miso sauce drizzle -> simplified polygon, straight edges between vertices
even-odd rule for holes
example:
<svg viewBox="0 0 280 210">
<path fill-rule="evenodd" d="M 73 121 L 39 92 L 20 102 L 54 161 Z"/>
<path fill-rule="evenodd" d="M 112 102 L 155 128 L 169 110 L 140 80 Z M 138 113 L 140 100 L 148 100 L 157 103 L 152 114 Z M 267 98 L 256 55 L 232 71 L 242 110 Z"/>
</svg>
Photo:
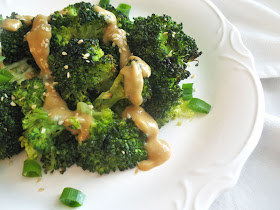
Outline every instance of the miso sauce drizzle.
<svg viewBox="0 0 280 210">
<path fill-rule="evenodd" d="M 123 113 L 123 118 L 132 119 L 137 127 L 148 136 L 146 141 L 145 148 L 148 153 L 148 160 L 145 160 L 138 163 L 138 168 L 144 171 L 149 170 L 164 163 L 169 159 L 171 154 L 169 145 L 165 141 L 157 139 L 158 131 L 158 126 L 155 120 L 140 106 L 143 102 L 142 95 L 143 84 L 144 82 L 143 78 L 151 76 L 151 70 L 149 66 L 140 58 L 132 55 L 127 44 L 126 36 L 126 32 L 123 30 L 118 28 L 116 18 L 114 14 L 98 6 L 94 6 L 94 10 L 102 15 L 108 25 L 104 33 L 103 40 L 106 44 L 111 40 L 115 46 L 116 44 L 119 48 L 120 56 L 120 68 L 121 66 L 120 74 L 124 74 L 124 84 L 125 94 L 127 98 L 131 101 L 133 105 L 126 107 Z M 130 60 L 131 61 L 130 65 L 126 66 Z"/>
<path fill-rule="evenodd" d="M 62 124 L 74 135 L 78 135 L 78 140 L 82 141 L 89 138 L 89 128 L 93 121 L 92 115 L 69 110 L 65 102 L 56 91 L 54 88 L 54 83 L 53 78 L 47 62 L 50 49 L 49 48 L 49 42 L 52 35 L 51 32 L 51 27 L 48 23 L 48 17 L 41 15 L 37 15 L 33 21 L 33 25 L 31 31 L 27 33 L 26 38 L 28 42 L 30 50 L 37 64 L 41 70 L 41 75 L 44 79 L 45 85 L 47 91 L 44 104 L 43 109 L 48 112 L 49 117 L 58 122 L 58 124 Z M 71 117 L 76 117 L 81 124 L 81 129 L 73 130 L 69 128 L 70 125 L 68 119 Z"/>
<path fill-rule="evenodd" d="M 10 19 L 8 18 L 4 20 L 2 24 L 2 26 L 5 30 L 13 32 L 17 31 L 22 25 L 22 22 L 20 20 L 16 19 Z"/>
</svg>

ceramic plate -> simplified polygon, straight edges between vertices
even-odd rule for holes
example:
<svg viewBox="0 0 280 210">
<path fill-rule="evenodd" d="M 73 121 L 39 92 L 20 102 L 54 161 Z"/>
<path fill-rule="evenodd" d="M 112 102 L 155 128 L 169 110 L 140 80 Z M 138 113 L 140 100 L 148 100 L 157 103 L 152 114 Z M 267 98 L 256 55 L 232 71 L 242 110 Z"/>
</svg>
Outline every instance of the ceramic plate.
<svg viewBox="0 0 280 210">
<path fill-rule="evenodd" d="M 196 89 L 195 96 L 204 99 L 212 105 L 212 112 L 207 115 L 197 115 L 192 121 L 184 120 L 182 126 L 176 126 L 176 121 L 169 123 L 160 130 L 159 138 L 166 140 L 171 146 L 172 150 L 171 159 L 163 165 L 147 172 L 135 173 L 135 169 L 101 176 L 84 171 L 76 167 L 72 167 L 63 175 L 57 173 L 44 175 L 41 180 L 25 178 L 21 176 L 22 164 L 25 155 L 21 154 L 11 159 L 0 162 L 0 193 L 1 209 L 34 209 L 38 210 L 61 209 L 70 209 L 59 203 L 58 198 L 64 187 L 72 187 L 82 190 L 87 196 L 86 201 L 81 209 L 110 210 L 154 210 L 158 209 L 165 210 L 207 209 L 217 196 L 234 185 L 246 160 L 258 142 L 263 124 L 264 102 L 260 83 L 255 74 L 254 60 L 251 54 L 243 44 L 239 33 L 235 27 L 229 23 L 217 8 L 210 2 L 206 0 L 172 0 L 144 0 L 138 1 L 125 0 L 121 2 L 132 5 L 131 16 L 145 16 L 154 13 L 171 15 L 177 22 L 183 22 L 185 31 L 196 39 L 199 47 L 204 53 L 199 59 L 199 67 L 191 65 L 190 70 L 195 77 L 187 82 L 194 82 Z M 13 11 L 23 14 L 34 15 L 40 13 L 47 15 L 53 11 L 61 9 L 74 1 L 61 1 L 50 0 L 46 1 L 28 0 L 0 0 L 1 4 L 0 13 L 7 15 Z M 120 1 L 112 0 L 112 4 L 117 6 Z M 41 188 L 45 190 L 39 192 Z"/>
</svg>

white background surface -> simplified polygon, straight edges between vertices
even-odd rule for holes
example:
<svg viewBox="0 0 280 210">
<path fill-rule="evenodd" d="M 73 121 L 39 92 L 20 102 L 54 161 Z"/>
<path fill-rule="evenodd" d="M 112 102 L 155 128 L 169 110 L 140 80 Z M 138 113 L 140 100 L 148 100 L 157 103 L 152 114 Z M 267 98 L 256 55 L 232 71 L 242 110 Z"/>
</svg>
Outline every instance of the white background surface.
<svg viewBox="0 0 280 210">
<path fill-rule="evenodd" d="M 266 113 L 264 129 L 261 138 L 257 147 L 246 163 L 241 173 L 238 183 L 233 189 L 219 197 L 211 206 L 210 210 L 273 210 L 280 209 L 280 117 L 280 28 L 280 1 L 276 0 L 212 0 L 228 19 L 231 22 L 240 30 L 244 43 L 254 55 L 256 63 L 256 69 L 263 85 L 265 99 Z"/>
</svg>

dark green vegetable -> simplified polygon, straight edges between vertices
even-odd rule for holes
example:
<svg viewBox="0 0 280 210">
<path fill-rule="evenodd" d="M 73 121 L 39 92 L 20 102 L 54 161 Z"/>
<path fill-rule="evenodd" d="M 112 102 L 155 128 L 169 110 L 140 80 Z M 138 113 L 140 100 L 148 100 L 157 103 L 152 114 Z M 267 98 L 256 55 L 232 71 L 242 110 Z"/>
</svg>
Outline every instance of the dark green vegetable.
<svg viewBox="0 0 280 210">
<path fill-rule="evenodd" d="M 83 205 L 86 195 L 80 191 L 76 189 L 67 187 L 68 188 L 64 188 L 62 193 L 59 199 L 62 203 L 68 206 L 73 207 L 79 207 Z"/>
<path fill-rule="evenodd" d="M 100 0 L 99 4 L 101 7 L 105 7 L 104 6 L 109 4 L 110 2 L 110 0 Z"/>
<path fill-rule="evenodd" d="M 20 143 L 18 139 L 22 134 L 23 130 L 22 129 L 22 121 L 23 115 L 19 106 L 16 105 L 13 99 L 13 92 L 15 89 L 16 83 L 5 83 L 0 85 L 0 159 L 10 158 L 14 155 L 19 153 L 22 149 Z"/>
<path fill-rule="evenodd" d="M 211 105 L 204 101 L 200 99 L 196 98 L 192 98 L 189 103 L 188 106 L 190 109 L 196 112 L 207 113 L 209 113 L 211 109 Z"/>
<path fill-rule="evenodd" d="M 131 6 L 127 4 L 122 3 L 118 5 L 117 10 L 121 11 L 124 15 L 129 16 L 130 10 L 131 10 Z"/>
<path fill-rule="evenodd" d="M 27 159 L 27 160 L 24 161 L 23 172 L 22 171 L 22 176 L 27 177 L 40 177 L 42 176 L 41 171 L 41 167 L 36 161 Z"/>
</svg>

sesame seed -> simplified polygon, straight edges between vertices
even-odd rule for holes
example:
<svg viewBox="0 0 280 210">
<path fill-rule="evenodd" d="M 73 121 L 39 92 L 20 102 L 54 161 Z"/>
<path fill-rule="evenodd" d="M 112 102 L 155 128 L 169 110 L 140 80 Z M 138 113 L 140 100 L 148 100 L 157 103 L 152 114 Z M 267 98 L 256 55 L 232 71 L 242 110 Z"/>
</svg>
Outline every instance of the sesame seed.
<svg viewBox="0 0 280 210">
<path fill-rule="evenodd" d="M 195 86 L 193 89 L 193 92 L 196 92 L 197 90 L 197 88 Z"/>
<path fill-rule="evenodd" d="M 1 100 L 2 103 L 4 99 L 4 98 L 2 95 Z"/>
<path fill-rule="evenodd" d="M 94 108 L 93 105 L 88 105 L 89 108 L 93 109 Z"/>
<path fill-rule="evenodd" d="M 78 43 L 79 44 L 83 43 L 83 40 L 79 40 Z"/>
<path fill-rule="evenodd" d="M 11 99 L 14 100 L 15 100 L 15 98 L 12 94 Z"/>
<path fill-rule="evenodd" d="M 125 154 L 125 151 L 122 150 L 122 152 L 121 150 L 122 154 Z"/>
<path fill-rule="evenodd" d="M 192 79 L 196 77 L 196 75 L 192 75 L 191 77 Z"/>
<path fill-rule="evenodd" d="M 57 85 L 59 83 L 57 82 L 53 82 L 52 85 Z"/>
<path fill-rule="evenodd" d="M 43 92 L 43 96 L 46 96 L 46 92 Z"/>
<path fill-rule="evenodd" d="M 123 48 L 122 46 L 122 51 L 125 51 L 123 52 L 127 51 L 124 46 Z"/>
<path fill-rule="evenodd" d="M 40 87 L 36 85 L 35 84 L 34 89 L 38 89 Z"/>
<path fill-rule="evenodd" d="M 67 78 L 70 78 L 71 76 L 69 72 L 67 72 Z"/>
<path fill-rule="evenodd" d="M 90 61 L 88 60 L 85 61 L 88 63 L 90 63 Z"/>
<path fill-rule="evenodd" d="M 58 125 L 61 125 L 65 122 L 62 120 L 58 122 Z"/>
<path fill-rule="evenodd" d="M 16 105 L 13 101 L 9 104 L 12 106 L 16 106 Z"/>
<path fill-rule="evenodd" d="M 122 49 L 119 48 L 119 53 L 122 53 Z"/>
<path fill-rule="evenodd" d="M 64 55 L 67 55 L 67 53 L 63 51 L 62 54 L 62 55 L 66 56 Z"/>
<path fill-rule="evenodd" d="M 32 105 L 31 108 L 31 109 L 35 109 L 36 107 L 36 105 Z"/>
<path fill-rule="evenodd" d="M 36 183 L 37 183 L 41 182 L 41 178 L 38 178 Z"/>
<path fill-rule="evenodd" d="M 42 128 L 41 132 L 43 135 L 46 131 L 46 128 Z"/>
<path fill-rule="evenodd" d="M 69 67 L 70 66 L 66 65 L 65 64 L 64 69 L 68 69 Z"/>
<path fill-rule="evenodd" d="M 113 47 L 117 46 L 116 45 L 113 41 L 112 46 Z"/>
<path fill-rule="evenodd" d="M 79 113 L 75 113 L 75 116 L 79 116 Z"/>
<path fill-rule="evenodd" d="M 7 94 L 5 92 L 4 96 L 7 98 L 8 98 Z"/>
<path fill-rule="evenodd" d="M 50 85 L 47 81 L 45 84 L 45 86 L 49 86 Z"/>
<path fill-rule="evenodd" d="M 169 34 L 168 33 L 168 32 L 164 32 L 163 35 Z"/>
<path fill-rule="evenodd" d="M 52 113 L 50 113 L 52 112 L 48 113 L 48 117 L 50 117 Z"/>
</svg>

